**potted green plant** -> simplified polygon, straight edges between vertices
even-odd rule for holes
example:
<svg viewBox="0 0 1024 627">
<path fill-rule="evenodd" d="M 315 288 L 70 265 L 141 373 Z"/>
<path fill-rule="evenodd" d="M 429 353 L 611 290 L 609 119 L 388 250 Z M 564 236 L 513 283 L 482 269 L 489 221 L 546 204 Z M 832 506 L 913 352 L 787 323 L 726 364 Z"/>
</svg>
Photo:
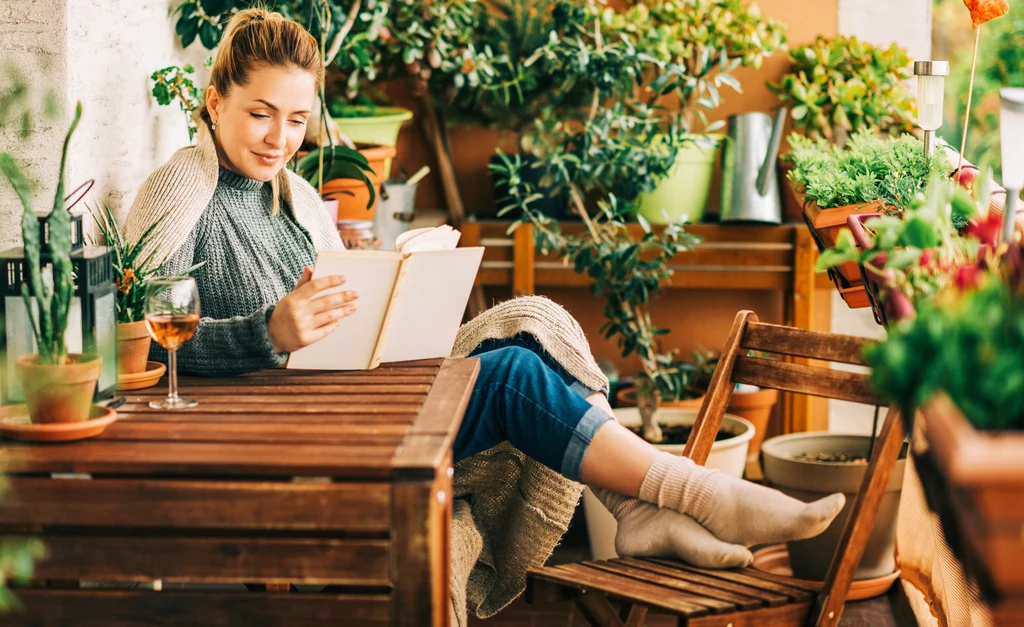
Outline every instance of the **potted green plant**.
<svg viewBox="0 0 1024 627">
<path fill-rule="evenodd" d="M 934 173 L 946 173 L 950 168 L 940 150 L 930 157 L 924 155 L 920 140 L 910 134 L 894 139 L 881 138 L 868 130 L 855 132 L 842 149 L 821 138 L 815 140 L 796 134 L 790 137 L 792 148 L 787 157 L 792 165 L 788 178 L 798 193 L 806 221 L 821 251 L 835 246 L 839 232 L 846 228 L 848 216 L 856 214 L 894 212 L 903 211 L 924 189 Z M 862 286 L 860 271 L 856 263 L 848 262 L 836 267 L 840 285 L 854 291 L 842 292 L 848 303 L 855 295 L 862 301 L 861 306 L 868 305 Z"/>
<path fill-rule="evenodd" d="M 162 228 L 169 215 L 165 215 L 152 225 L 134 242 L 128 240 L 112 209 L 104 203 L 99 210 L 90 211 L 103 239 L 103 244 L 112 251 L 116 286 L 117 346 L 118 375 L 134 375 L 145 371 L 147 367 L 151 338 L 144 319 L 145 313 L 144 307 L 147 289 L 151 280 L 165 278 L 159 271 L 159 267 L 154 261 L 154 253 L 143 254 L 148 242 Z M 188 275 L 203 264 L 197 264 L 182 273 Z"/>
<path fill-rule="evenodd" d="M 854 37 L 840 36 L 832 38 L 819 36 L 814 42 L 789 50 L 790 68 L 777 83 L 769 82 L 767 87 L 779 95 L 782 104 L 789 107 L 794 131 L 812 139 L 823 139 L 843 147 L 851 134 L 864 130 L 886 135 L 896 135 L 914 130 L 915 100 L 906 85 L 911 76 L 911 63 L 907 51 L 895 44 L 884 49 Z M 780 186 L 787 218 L 801 220 L 802 204 L 793 185 L 785 182 Z M 779 170 L 784 179 L 793 166 L 789 159 L 781 158 Z"/>
<path fill-rule="evenodd" d="M 866 129 L 893 136 L 914 131 L 915 101 L 906 84 L 912 77 L 909 53 L 896 44 L 885 47 L 876 46 L 852 36 L 837 36 L 830 39 L 820 35 L 813 43 L 791 49 L 789 56 L 791 67 L 777 83 L 768 82 L 769 88 L 780 96 L 782 103 L 789 107 L 794 129 L 810 138 L 824 138 L 841 146 L 852 133 Z"/>
<path fill-rule="evenodd" d="M 30 187 L 20 169 L 8 153 L 0 153 L 0 167 L 23 205 L 22 233 L 29 282 L 23 288 L 22 295 L 30 320 L 38 352 L 18 357 L 15 364 L 16 375 L 22 384 L 31 421 L 40 423 L 84 421 L 88 418 L 102 364 L 99 355 L 69 354 L 65 338 L 74 290 L 74 276 L 71 259 L 71 233 L 70 214 L 63 208 L 65 167 L 68 147 L 73 133 L 81 117 L 82 104 L 78 103 L 63 145 L 56 191 L 51 211 L 46 221 L 49 235 L 45 250 L 48 264 L 44 265 L 39 219 L 32 206 Z"/>
<path fill-rule="evenodd" d="M 940 516 L 948 545 L 983 586 L 982 592 L 992 599 L 1024 593 L 1024 581 L 1017 566 L 1024 557 L 1018 537 L 1024 518 L 1016 507 L 1024 493 L 1019 451 L 1024 444 L 1024 366 L 1018 356 L 1024 347 L 1024 258 L 1018 238 L 1010 243 L 988 248 L 979 259 L 959 267 L 953 280 L 931 298 L 916 301 L 916 315 L 890 327 L 886 339 L 870 348 L 866 355 L 873 370 L 872 382 L 880 395 L 901 407 L 906 416 L 918 415 L 925 441 L 914 449 L 915 462 L 930 508 Z"/>
<path fill-rule="evenodd" d="M 978 256 L 981 241 L 991 247 L 994 233 L 998 233 L 1000 216 L 993 211 L 981 218 L 991 187 L 987 184 L 977 187 L 974 198 L 964 189 L 936 173 L 929 184 L 926 194 L 916 197 L 901 215 L 865 214 L 850 216 L 849 229 L 839 232 L 836 246 L 823 252 L 815 265 L 818 272 L 852 263 L 859 266 L 878 321 L 885 326 L 913 316 L 915 303 L 938 293 L 950 283 L 958 267 Z"/>
<path fill-rule="evenodd" d="M 201 103 L 201 95 L 193 81 L 195 69 L 189 63 L 181 67 L 177 66 L 169 66 L 156 71 L 150 77 L 153 82 L 151 93 L 159 105 L 164 106 L 177 102 L 186 119 L 186 123 L 190 142 L 194 140 L 197 129 L 195 115 Z M 208 68 L 212 63 L 212 57 L 208 57 L 204 65 Z"/>
<path fill-rule="evenodd" d="M 637 210 L 652 223 L 659 225 L 686 214 L 691 222 L 699 222 L 703 216 L 722 135 L 716 132 L 723 122 L 708 124 L 706 113 L 715 110 L 722 102 L 721 89 L 727 87 L 741 93 L 741 85 L 732 72 L 742 67 L 759 68 L 764 60 L 786 46 L 785 26 L 780 21 L 763 18 L 757 5 L 740 0 L 654 1 L 634 1 L 623 13 L 605 9 L 613 28 L 635 38 L 637 47 L 664 65 L 679 70 L 660 75 L 665 82 L 652 85 L 651 105 L 659 93 L 669 92 L 677 96 L 681 110 L 694 139 L 677 153 L 672 171 L 649 193 L 644 194 Z"/>
</svg>

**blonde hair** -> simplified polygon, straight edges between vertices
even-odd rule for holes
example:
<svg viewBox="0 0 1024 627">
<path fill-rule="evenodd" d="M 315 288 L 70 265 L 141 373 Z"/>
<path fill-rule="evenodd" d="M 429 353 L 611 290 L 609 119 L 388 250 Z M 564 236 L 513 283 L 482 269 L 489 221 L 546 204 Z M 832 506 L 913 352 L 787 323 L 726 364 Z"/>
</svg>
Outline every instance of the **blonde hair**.
<svg viewBox="0 0 1024 627">
<path fill-rule="evenodd" d="M 222 97 L 227 96 L 234 86 L 245 86 L 254 70 L 269 67 L 294 68 L 308 72 L 315 77 L 317 92 L 320 88 L 322 77 L 321 57 L 316 39 L 300 24 L 264 8 L 249 8 L 234 15 L 227 25 L 210 71 L 209 85 L 215 87 Z M 198 120 L 208 125 L 212 122 L 204 99 L 196 114 Z M 279 185 L 276 177 L 271 181 L 274 213 L 279 209 Z"/>
</svg>

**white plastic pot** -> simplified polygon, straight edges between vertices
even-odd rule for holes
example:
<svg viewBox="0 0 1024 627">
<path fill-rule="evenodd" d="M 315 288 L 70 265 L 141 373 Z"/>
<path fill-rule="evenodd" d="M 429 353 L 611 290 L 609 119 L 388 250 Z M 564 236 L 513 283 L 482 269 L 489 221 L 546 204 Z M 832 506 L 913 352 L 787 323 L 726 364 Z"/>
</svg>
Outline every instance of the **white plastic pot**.
<svg viewBox="0 0 1024 627">
<path fill-rule="evenodd" d="M 721 430 L 732 437 L 716 441 L 713 445 L 705 466 L 716 469 L 735 477 L 743 477 L 749 445 L 755 433 L 755 426 L 745 419 L 727 414 L 723 417 Z M 612 559 L 618 557 L 614 549 L 614 542 L 617 529 L 617 521 L 587 487 L 584 491 L 584 512 L 589 534 L 592 555 L 595 560 Z M 656 417 L 660 425 L 693 425 L 697 416 L 697 410 L 662 408 L 657 411 Z M 625 408 L 613 410 L 620 424 L 629 427 L 638 427 L 641 423 L 638 408 Z M 655 445 L 659 450 L 681 455 L 685 444 Z"/>
</svg>

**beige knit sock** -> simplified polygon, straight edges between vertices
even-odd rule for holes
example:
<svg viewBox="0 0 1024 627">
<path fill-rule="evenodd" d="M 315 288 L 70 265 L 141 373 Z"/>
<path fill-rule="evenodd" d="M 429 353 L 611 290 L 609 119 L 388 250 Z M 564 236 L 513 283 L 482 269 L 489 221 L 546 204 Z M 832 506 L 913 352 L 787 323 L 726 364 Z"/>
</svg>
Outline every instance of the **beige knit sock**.
<svg viewBox="0 0 1024 627">
<path fill-rule="evenodd" d="M 690 517 L 669 509 L 661 508 L 634 498 L 630 498 L 607 490 L 592 488 L 595 495 L 615 517 L 618 522 L 618 529 L 615 540 L 615 550 L 621 557 L 667 557 L 679 559 L 695 566 L 707 568 L 723 568 L 744 567 L 752 562 L 751 552 L 745 547 L 721 541 Z"/>
<path fill-rule="evenodd" d="M 845 505 L 845 496 L 837 493 L 807 504 L 778 491 L 699 466 L 690 459 L 661 451 L 648 471 L 640 489 L 640 499 L 690 516 L 723 542 L 748 545 L 783 542 L 814 537 L 824 531 Z"/>
</svg>

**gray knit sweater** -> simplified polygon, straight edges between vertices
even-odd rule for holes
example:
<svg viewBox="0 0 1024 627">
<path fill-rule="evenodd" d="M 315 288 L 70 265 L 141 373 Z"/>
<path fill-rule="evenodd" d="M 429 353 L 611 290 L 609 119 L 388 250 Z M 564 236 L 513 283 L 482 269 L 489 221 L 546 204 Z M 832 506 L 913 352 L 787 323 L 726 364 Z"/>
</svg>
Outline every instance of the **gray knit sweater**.
<svg viewBox="0 0 1024 627">
<path fill-rule="evenodd" d="M 286 205 L 273 215 L 271 184 L 244 178 L 221 167 L 212 199 L 184 243 L 164 264 L 163 271 L 169 274 L 179 273 L 197 263 L 205 264 L 196 273 L 202 318 L 196 336 L 178 351 L 178 366 L 181 373 L 215 376 L 237 374 L 282 365 L 288 355 L 274 352 L 267 331 L 267 321 L 277 302 L 293 289 L 302 274 L 303 266 L 314 264 L 316 253 L 309 235 L 295 220 Z M 166 362 L 166 352 L 154 342 L 150 357 Z"/>
</svg>

